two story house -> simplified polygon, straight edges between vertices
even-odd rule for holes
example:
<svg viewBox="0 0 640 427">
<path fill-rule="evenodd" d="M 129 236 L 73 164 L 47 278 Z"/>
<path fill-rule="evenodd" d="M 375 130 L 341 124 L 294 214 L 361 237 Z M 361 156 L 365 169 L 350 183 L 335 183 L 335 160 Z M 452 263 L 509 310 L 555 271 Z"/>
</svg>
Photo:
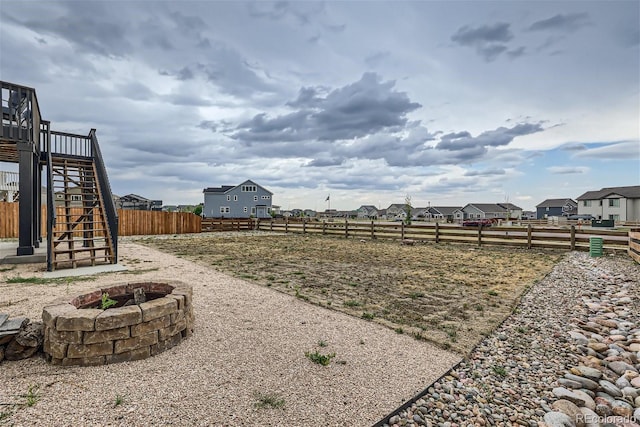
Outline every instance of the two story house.
<svg viewBox="0 0 640 427">
<path fill-rule="evenodd" d="M 375 206 L 371 205 L 362 205 L 357 211 L 357 218 L 362 219 L 377 219 L 378 217 L 378 210 Z"/>
<path fill-rule="evenodd" d="M 566 216 L 578 214 L 578 206 L 577 202 L 569 198 L 563 199 L 547 199 L 536 206 L 536 219 L 545 219 L 554 216 Z"/>
<path fill-rule="evenodd" d="M 640 186 L 626 186 L 624 187 L 613 187 L 603 188 L 597 191 L 588 191 L 577 198 L 579 215 L 591 215 L 597 219 L 611 219 L 617 221 L 640 221 Z"/>
<path fill-rule="evenodd" d="M 462 209 L 456 210 L 456 214 L 462 213 L 462 219 L 479 219 L 481 218 L 486 219 L 520 219 L 523 209 L 510 203 L 485 204 L 485 203 L 466 204 Z M 460 219 L 457 216 L 456 219 Z"/>
<path fill-rule="evenodd" d="M 250 180 L 248 180 L 236 186 L 231 186 L 211 187 L 203 189 L 204 197 L 204 201 L 203 216 L 209 218 L 271 218 L 272 197 L 273 193 L 261 186 Z"/>
</svg>

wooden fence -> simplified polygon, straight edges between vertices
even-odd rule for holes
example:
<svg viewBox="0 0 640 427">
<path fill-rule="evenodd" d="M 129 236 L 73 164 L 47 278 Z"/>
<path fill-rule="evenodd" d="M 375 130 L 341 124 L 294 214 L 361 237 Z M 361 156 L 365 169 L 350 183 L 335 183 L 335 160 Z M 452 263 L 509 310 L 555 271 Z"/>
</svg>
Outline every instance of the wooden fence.
<svg viewBox="0 0 640 427">
<path fill-rule="evenodd" d="M 629 231 L 629 244 L 628 253 L 636 262 L 640 263 L 640 228 L 636 228 Z"/>
<path fill-rule="evenodd" d="M 629 237 L 627 232 L 596 229 L 573 226 L 566 228 L 534 227 L 530 225 L 523 227 L 490 227 L 482 228 L 453 226 L 436 224 L 418 224 L 406 225 L 402 223 L 354 222 L 344 221 L 334 222 L 318 221 L 300 222 L 278 221 L 260 221 L 257 227 L 261 230 L 281 232 L 338 235 L 347 238 L 364 238 L 377 239 L 381 238 L 423 241 L 468 243 L 479 245 L 504 245 L 531 248 L 544 248 L 574 250 L 589 250 L 590 237 L 602 237 L 605 250 L 618 250 L 627 251 L 629 244 Z"/>
<path fill-rule="evenodd" d="M 255 220 L 247 218 L 248 219 L 228 219 L 210 218 L 206 218 L 201 220 L 201 232 L 206 232 L 238 231 L 244 231 L 253 230 L 255 227 Z"/>
<path fill-rule="evenodd" d="M 201 232 L 201 217 L 191 213 L 126 210 L 118 209 L 119 224 L 118 229 L 119 236 L 165 234 L 178 234 L 197 233 Z M 0 238 L 17 238 L 19 234 L 19 203 L 12 203 L 0 202 Z M 42 205 L 42 217 L 41 230 L 42 236 L 46 236 L 46 207 Z M 70 221 L 77 219 L 83 212 L 82 208 L 70 208 Z M 57 207 L 56 212 L 57 218 L 62 218 L 65 214 L 65 208 Z M 80 228 L 73 234 L 77 237 L 82 237 L 82 229 Z M 95 216 L 93 220 L 99 220 Z M 99 233 L 95 234 L 99 237 Z"/>
</svg>

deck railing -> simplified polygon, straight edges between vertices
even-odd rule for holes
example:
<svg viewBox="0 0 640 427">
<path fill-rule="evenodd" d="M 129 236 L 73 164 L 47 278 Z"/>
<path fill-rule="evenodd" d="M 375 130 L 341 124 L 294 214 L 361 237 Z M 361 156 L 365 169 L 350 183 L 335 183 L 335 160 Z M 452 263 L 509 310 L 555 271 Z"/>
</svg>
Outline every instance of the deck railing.
<svg viewBox="0 0 640 427">
<path fill-rule="evenodd" d="M 114 261 L 117 262 L 118 246 L 118 214 L 113 200 L 111 188 L 106 169 L 96 135 L 96 130 L 92 128 L 87 138 L 88 138 L 91 144 L 91 152 L 93 155 L 97 176 L 96 176 L 100 194 L 104 204 L 104 208 L 114 252 Z"/>
<path fill-rule="evenodd" d="M 2 81 L 0 81 L 1 96 L 2 102 L 2 127 L 0 135 L 1 140 L 13 142 L 22 142 L 35 143 L 38 148 L 39 146 L 40 127 L 41 117 L 35 90 L 31 88 Z"/>
<path fill-rule="evenodd" d="M 70 156 L 92 158 L 94 150 L 93 152 L 92 142 L 90 136 L 81 135 L 55 131 L 51 131 L 50 151 L 52 155 L 61 156 Z M 44 146 L 40 148 L 44 151 L 45 147 Z"/>
</svg>

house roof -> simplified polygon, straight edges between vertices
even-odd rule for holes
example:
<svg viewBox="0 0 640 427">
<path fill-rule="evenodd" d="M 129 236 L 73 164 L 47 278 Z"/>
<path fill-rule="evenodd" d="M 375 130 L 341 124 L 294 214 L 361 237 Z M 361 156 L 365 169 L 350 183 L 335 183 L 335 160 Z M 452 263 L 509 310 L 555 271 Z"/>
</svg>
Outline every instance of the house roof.
<svg viewBox="0 0 640 427">
<path fill-rule="evenodd" d="M 577 204 L 573 199 L 567 198 L 563 198 L 565 199 L 547 199 L 540 203 L 541 204 L 536 205 L 536 207 L 561 207 L 570 202 L 575 205 L 577 205 Z"/>
<path fill-rule="evenodd" d="M 440 214 L 444 216 L 451 215 L 457 210 L 459 210 L 463 208 L 458 206 L 450 207 L 451 206 L 444 207 L 439 207 L 441 206 L 435 207 L 435 206 L 430 208 L 430 209 L 433 213 Z"/>
<path fill-rule="evenodd" d="M 523 209 L 511 203 L 498 203 L 498 206 L 500 206 L 508 210 L 521 210 Z"/>
<path fill-rule="evenodd" d="M 373 210 L 377 210 L 377 208 L 375 206 L 371 205 L 363 205 L 358 209 L 364 209 L 362 208 L 369 210 L 369 211 Z"/>
<path fill-rule="evenodd" d="M 240 184 L 234 186 L 224 185 L 220 187 L 208 187 L 203 190 L 203 193 L 225 193 L 231 190 L 247 184 L 255 185 L 261 188 L 268 193 L 273 195 L 273 193 L 268 190 L 260 185 L 250 180 L 246 180 Z"/>
<path fill-rule="evenodd" d="M 123 197 L 122 195 L 120 199 L 126 201 L 134 200 L 137 201 L 147 202 L 151 201 L 151 200 L 135 194 L 129 194 L 124 196 Z"/>
<path fill-rule="evenodd" d="M 468 206 L 472 206 L 474 207 L 482 212 L 505 212 L 508 210 L 507 209 L 497 204 L 470 203 L 464 207 Z"/>
<path fill-rule="evenodd" d="M 400 209 L 404 210 L 406 204 L 402 203 L 400 204 L 391 204 L 387 209 L 387 210 L 392 209 Z"/>
<path fill-rule="evenodd" d="M 604 198 L 610 195 L 615 194 L 622 196 L 629 199 L 633 199 L 640 198 L 640 186 L 628 186 L 624 187 L 609 187 L 603 188 L 598 191 L 589 191 L 578 197 L 577 200 L 596 200 Z"/>
</svg>

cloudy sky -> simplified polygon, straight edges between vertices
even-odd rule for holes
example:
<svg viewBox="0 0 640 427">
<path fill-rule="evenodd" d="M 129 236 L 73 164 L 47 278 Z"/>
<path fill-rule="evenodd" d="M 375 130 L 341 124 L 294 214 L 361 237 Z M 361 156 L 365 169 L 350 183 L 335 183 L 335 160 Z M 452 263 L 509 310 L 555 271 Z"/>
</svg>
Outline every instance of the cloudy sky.
<svg viewBox="0 0 640 427">
<path fill-rule="evenodd" d="M 273 202 L 285 208 L 326 209 L 326 195 L 331 194 L 331 208 L 354 209 L 365 203 L 385 207 L 410 195 L 414 206 L 458 205 L 509 201 L 529 210 L 546 198 L 577 197 L 584 192 L 606 186 L 640 185 L 640 1 L 431 1 L 253 2 L 229 1 L 45 2 L 0 0 L 0 78 L 36 88 L 42 113 L 55 130 L 86 134 L 95 127 L 115 194 L 134 193 L 170 204 L 200 203 L 204 187 L 239 184 L 249 178 L 275 193 Z M 15 165 L 0 164 L 0 169 L 9 170 Z"/>
</svg>

